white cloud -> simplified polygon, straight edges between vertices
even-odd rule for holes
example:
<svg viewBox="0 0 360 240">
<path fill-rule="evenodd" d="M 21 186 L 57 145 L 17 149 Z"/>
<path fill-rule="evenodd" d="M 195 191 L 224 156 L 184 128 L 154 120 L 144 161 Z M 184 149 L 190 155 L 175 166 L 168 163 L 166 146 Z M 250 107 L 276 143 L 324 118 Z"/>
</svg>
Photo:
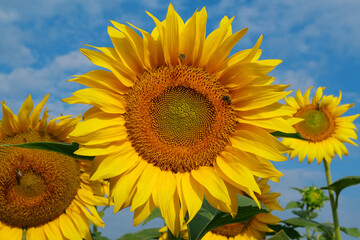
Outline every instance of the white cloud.
<svg viewBox="0 0 360 240">
<path fill-rule="evenodd" d="M 0 10 L 0 22 L 12 22 L 18 19 L 18 14 L 17 14 L 13 11 L 5 11 L 1 9 Z"/>
<path fill-rule="evenodd" d="M 244 1 L 222 0 L 216 4 L 208 7 L 209 15 L 214 16 L 221 16 L 225 14 L 229 16 L 235 16 L 233 23 L 233 29 L 238 30 L 246 27 L 250 28 L 248 34 L 239 42 L 238 46 L 245 47 L 251 47 L 255 42 L 260 33 L 264 35 L 264 40 L 262 46 L 264 50 L 264 55 L 282 59 L 288 64 L 288 69 L 299 69 L 314 73 L 312 78 L 317 81 L 317 76 L 325 73 L 331 71 L 332 64 L 337 64 L 337 59 L 347 56 L 351 56 L 357 59 L 357 54 L 360 50 L 360 42 L 354 39 L 360 39 L 360 28 L 358 27 L 360 7 L 360 2 L 357 0 L 345 0 L 341 1 L 333 0 L 323 0 L 285 1 L 281 0 L 263 1 L 259 0 L 251 1 Z M 319 67 L 308 69 L 308 61 L 315 62 Z"/>
<path fill-rule="evenodd" d="M 313 77 L 305 70 L 296 70 L 298 71 L 292 70 L 285 70 L 283 71 L 279 70 L 275 70 L 273 75 L 276 77 L 276 82 L 281 84 L 290 85 L 288 84 L 292 85 L 288 88 L 288 90 L 292 90 L 295 92 L 299 89 L 304 93 L 309 86 L 313 86 L 315 85 L 315 81 Z"/>
<path fill-rule="evenodd" d="M 27 67 L 17 68 L 7 74 L 0 74 L 0 96 L 6 96 L 6 102 L 10 104 L 13 108 L 18 109 L 27 96 L 31 93 L 33 97 L 38 95 L 40 99 L 49 92 L 51 97 L 49 102 L 50 104 L 49 109 L 51 109 L 56 116 L 61 113 L 66 114 L 77 114 L 78 110 L 84 110 L 84 107 L 65 107 L 66 104 L 62 103 L 60 99 L 71 96 L 71 92 L 80 87 L 78 84 L 65 82 L 65 80 L 70 79 L 72 75 L 81 74 L 88 71 L 90 68 L 94 68 L 93 64 L 83 55 L 80 52 L 76 51 L 55 58 L 52 62 L 39 69 Z M 51 99 L 59 99 L 55 101 L 53 100 L 51 105 Z"/>
</svg>

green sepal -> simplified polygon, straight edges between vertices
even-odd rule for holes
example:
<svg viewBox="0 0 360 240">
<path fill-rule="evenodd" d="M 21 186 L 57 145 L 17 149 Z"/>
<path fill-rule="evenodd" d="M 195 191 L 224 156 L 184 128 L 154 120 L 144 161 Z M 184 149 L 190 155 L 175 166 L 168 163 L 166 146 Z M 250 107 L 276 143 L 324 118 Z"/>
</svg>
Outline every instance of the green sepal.
<svg viewBox="0 0 360 240">
<path fill-rule="evenodd" d="M 79 148 L 79 144 L 75 142 L 71 143 L 55 142 L 29 142 L 31 143 L 16 144 L 12 145 L 8 144 L 4 144 L 0 146 L 1 147 L 18 147 L 22 148 L 35 149 L 51 151 L 63 154 L 74 158 L 92 161 L 95 158 L 92 156 L 83 156 L 74 154 L 75 151 Z"/>
<path fill-rule="evenodd" d="M 159 228 L 151 228 L 149 229 L 145 229 L 135 233 L 128 233 L 124 235 L 117 239 L 118 240 L 147 240 L 158 239 L 161 235 L 160 231 L 159 233 Z"/>
<path fill-rule="evenodd" d="M 266 207 L 261 204 L 261 208 L 251 199 L 247 197 L 243 196 L 238 196 L 238 214 L 233 218 L 229 213 L 225 213 L 218 210 L 213 207 L 204 199 L 203 205 L 199 211 L 196 215 L 188 225 L 189 236 L 190 240 L 199 240 L 209 231 L 216 228 L 227 224 L 244 222 L 249 220 L 250 218 L 259 213 L 267 213 L 268 211 Z"/>
</svg>

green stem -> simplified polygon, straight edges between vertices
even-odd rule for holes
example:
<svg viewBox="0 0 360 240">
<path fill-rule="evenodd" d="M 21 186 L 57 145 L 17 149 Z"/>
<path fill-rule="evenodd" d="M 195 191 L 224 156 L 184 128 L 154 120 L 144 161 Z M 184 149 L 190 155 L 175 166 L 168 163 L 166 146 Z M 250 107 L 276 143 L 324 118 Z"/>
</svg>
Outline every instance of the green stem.
<svg viewBox="0 0 360 240">
<path fill-rule="evenodd" d="M 98 230 L 97 225 L 93 224 L 93 233 L 96 233 Z"/>
<path fill-rule="evenodd" d="M 308 240 L 312 239 L 310 237 L 310 228 L 308 227 L 306 227 L 306 234 L 307 240 Z M 306 219 L 309 220 L 309 208 L 307 204 L 306 205 Z"/>
<path fill-rule="evenodd" d="M 167 230 L 168 236 L 168 240 L 180 240 L 182 239 L 181 236 L 180 232 L 178 237 L 175 237 L 169 229 Z"/>
<path fill-rule="evenodd" d="M 306 231 L 307 239 L 310 240 L 311 239 L 310 236 L 310 231 L 309 227 L 306 227 Z"/>
<path fill-rule="evenodd" d="M 335 238 L 337 240 L 341 240 L 340 228 L 339 223 L 337 211 L 337 207 L 335 201 L 334 194 L 333 190 L 330 190 L 329 188 L 329 195 L 332 211 L 334 224 Z M 329 164 L 327 163 L 325 159 L 323 159 L 324 166 L 325 170 L 326 177 L 328 186 L 332 184 L 332 182 L 330 168 Z"/>
</svg>

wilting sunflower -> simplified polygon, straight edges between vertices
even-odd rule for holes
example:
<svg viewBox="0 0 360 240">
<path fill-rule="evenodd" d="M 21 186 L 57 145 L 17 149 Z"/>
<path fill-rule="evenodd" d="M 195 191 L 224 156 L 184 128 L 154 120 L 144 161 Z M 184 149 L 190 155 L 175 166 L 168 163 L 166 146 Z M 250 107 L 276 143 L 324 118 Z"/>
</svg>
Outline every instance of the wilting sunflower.
<svg viewBox="0 0 360 240">
<path fill-rule="evenodd" d="M 342 97 L 341 90 L 339 97 L 329 96 L 323 96 L 323 87 L 318 88 L 312 102 L 309 101 L 311 87 L 302 95 L 299 89 L 296 94 L 296 99 L 292 97 L 285 98 L 287 104 L 298 112 L 294 113 L 294 117 L 305 119 L 303 121 L 294 125 L 295 129 L 308 141 L 287 138 L 283 140 L 283 143 L 294 149 L 291 153 L 291 159 L 298 155 L 300 163 L 307 157 L 309 164 L 316 158 L 319 165 L 324 158 L 329 164 L 336 153 L 341 157 L 348 154 L 347 148 L 345 147 L 344 142 L 358 146 L 349 138 L 357 139 L 357 129 L 353 122 L 360 114 L 351 116 L 341 117 L 353 104 L 349 104 L 339 105 Z"/>
<path fill-rule="evenodd" d="M 90 162 L 69 157 L 58 153 L 41 150 L 12 147 L 0 147 L 0 239 L 22 239 L 23 230 L 26 229 L 26 239 L 30 240 L 63 239 L 91 239 L 89 228 L 89 220 L 100 226 L 105 226 L 97 212 L 95 205 L 107 205 L 108 201 L 104 196 L 105 185 L 99 181 L 91 182 L 89 174 L 90 170 Z M 26 99 L 17 116 L 2 102 L 3 117 L 0 126 L 0 145 L 9 144 L 18 144 L 30 142 L 69 142 L 67 135 L 73 130 L 76 124 L 80 121 L 80 117 L 74 118 L 64 116 L 47 121 L 48 114 L 45 108 L 42 119 L 38 118 L 48 98 L 48 94 L 34 109 L 31 95 Z"/>
<path fill-rule="evenodd" d="M 90 87 L 78 91 L 64 101 L 70 103 L 80 103 L 94 105 L 84 115 L 83 120 L 69 136 L 83 146 L 75 153 L 95 157 L 91 179 L 110 179 L 111 194 L 115 204 L 114 212 L 131 205 L 131 210 L 135 210 L 134 226 L 143 221 L 157 205 L 169 228 L 176 236 L 179 232 L 187 211 L 191 220 L 199 210 L 205 196 L 211 205 L 222 211 L 236 214 L 237 206 L 236 189 L 240 189 L 256 200 L 255 193 L 261 193 L 253 175 L 278 180 L 282 174 L 276 170 L 268 159 L 276 161 L 287 160 L 281 153 L 290 150 L 269 133 L 273 131 L 296 132 L 291 126 L 298 121 L 288 117 L 295 111 L 277 102 L 288 94 L 285 85 L 270 85 L 275 79 L 267 75 L 281 60 L 259 60 L 261 37 L 252 49 L 241 51 L 229 57 L 230 51 L 248 29 L 232 33 L 232 20 L 224 16 L 218 28 L 206 37 L 207 14 L 205 8 L 196 13 L 185 23 L 170 4 L 166 18 L 162 22 L 149 13 L 156 25 L 151 34 L 141 29 L 142 37 L 131 28 L 113 21 L 114 26 L 107 29 L 115 48 L 94 47 L 98 50 L 81 49 L 83 53 L 95 64 L 110 70 L 95 70 L 71 80 Z"/>
<path fill-rule="evenodd" d="M 256 215 L 251 218 L 246 222 L 230 224 L 222 226 L 212 230 L 205 235 L 201 240 L 226 240 L 230 239 L 237 240 L 258 240 L 265 239 L 266 235 L 266 232 L 272 232 L 274 231 L 267 226 L 270 225 L 274 225 L 278 224 L 282 220 L 277 217 L 271 214 L 271 210 L 283 210 L 283 208 L 278 204 L 277 199 L 280 195 L 280 193 L 270 193 L 270 187 L 267 183 L 269 179 L 258 179 L 257 181 L 262 194 L 256 194 L 258 200 L 264 204 L 269 209 L 270 213 L 260 213 Z"/>
</svg>

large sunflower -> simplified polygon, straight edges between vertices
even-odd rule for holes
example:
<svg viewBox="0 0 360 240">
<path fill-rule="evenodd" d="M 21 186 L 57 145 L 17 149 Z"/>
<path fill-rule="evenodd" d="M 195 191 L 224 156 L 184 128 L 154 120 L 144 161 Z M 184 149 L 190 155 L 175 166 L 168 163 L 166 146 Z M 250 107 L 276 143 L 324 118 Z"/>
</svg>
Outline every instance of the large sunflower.
<svg viewBox="0 0 360 240">
<path fill-rule="evenodd" d="M 257 181 L 262 194 L 256 194 L 258 200 L 264 204 L 269 209 L 270 213 L 260 213 L 250 218 L 247 222 L 237 223 L 222 226 L 212 230 L 205 235 L 201 240 L 226 240 L 230 239 L 237 240 L 258 240 L 265 239 L 266 235 L 266 232 L 272 232 L 274 231 L 267 226 L 270 225 L 275 225 L 279 223 L 281 219 L 271 214 L 271 210 L 283 210 L 283 208 L 278 204 L 277 199 L 280 195 L 280 193 L 270 193 L 270 187 L 267 183 L 269 179 L 258 179 Z"/>
<path fill-rule="evenodd" d="M 89 174 L 90 170 L 90 162 L 69 157 L 58 153 L 41 150 L 10 147 L 0 147 L 0 239 L 18 239 L 22 239 L 23 230 L 26 229 L 26 239 L 30 240 L 63 239 L 91 239 L 89 228 L 89 220 L 100 226 L 105 226 L 97 212 L 95 205 L 107 205 L 108 201 L 104 196 L 105 185 L 99 181 L 91 182 Z M 48 94 L 34 109 L 31 95 L 26 99 L 17 116 L 2 102 L 3 118 L 0 124 L 0 145 L 9 144 L 19 144 L 29 142 L 69 142 L 68 135 L 74 128 L 81 118 L 72 118 L 65 116 L 53 119 L 47 122 L 48 114 L 45 109 L 42 119 L 38 118 L 48 98 Z"/>
<path fill-rule="evenodd" d="M 344 142 L 358 146 L 349 138 L 357 139 L 356 128 L 353 122 L 360 114 L 344 117 L 340 117 L 354 104 L 349 104 L 339 105 L 341 100 L 341 90 L 339 97 L 329 96 L 323 96 L 323 90 L 326 88 L 320 87 L 317 89 L 316 93 L 311 102 L 309 100 L 311 87 L 309 87 L 303 96 L 299 89 L 296 94 L 296 99 L 292 97 L 285 98 L 287 104 L 297 112 L 293 116 L 305 120 L 294 125 L 295 129 L 308 141 L 287 138 L 283 140 L 284 144 L 294 149 L 290 155 L 293 159 L 297 154 L 301 163 L 306 156 L 309 164 L 316 158 L 319 165 L 324 158 L 329 164 L 336 153 L 340 156 L 349 154 L 344 144 Z"/>
<path fill-rule="evenodd" d="M 277 102 L 288 94 L 284 85 L 271 85 L 274 78 L 267 75 L 281 60 L 259 60 L 261 37 L 252 49 L 241 51 L 229 57 L 229 53 L 239 39 L 243 38 L 247 28 L 232 34 L 231 19 L 224 17 L 218 28 L 206 37 L 206 26 L 207 14 L 205 8 L 196 13 L 185 23 L 170 4 L 165 21 L 161 22 L 149 13 L 156 25 L 151 34 L 141 29 L 142 37 L 129 27 L 113 21 L 114 26 L 107 29 L 115 48 L 94 47 L 98 50 L 81 49 L 83 53 L 95 64 L 110 70 L 95 70 L 71 80 L 90 87 L 78 91 L 64 101 L 71 103 L 80 103 L 94 105 L 83 116 L 83 120 L 69 136 L 82 146 L 76 153 L 82 155 L 96 156 L 91 179 L 110 179 L 111 194 L 115 204 L 114 212 L 131 205 L 131 210 L 135 211 L 134 226 L 142 221 L 158 206 L 169 228 L 176 236 L 179 232 L 187 211 L 191 220 L 199 210 L 205 195 L 211 205 L 222 211 L 236 214 L 237 208 L 236 188 L 242 190 L 257 201 L 255 194 L 261 192 L 253 176 L 278 180 L 282 174 L 276 170 L 268 159 L 279 161 L 287 160 L 281 153 L 290 150 L 269 133 L 273 131 L 296 132 L 291 126 L 297 121 L 287 116 L 295 113 L 292 109 Z"/>
</svg>

